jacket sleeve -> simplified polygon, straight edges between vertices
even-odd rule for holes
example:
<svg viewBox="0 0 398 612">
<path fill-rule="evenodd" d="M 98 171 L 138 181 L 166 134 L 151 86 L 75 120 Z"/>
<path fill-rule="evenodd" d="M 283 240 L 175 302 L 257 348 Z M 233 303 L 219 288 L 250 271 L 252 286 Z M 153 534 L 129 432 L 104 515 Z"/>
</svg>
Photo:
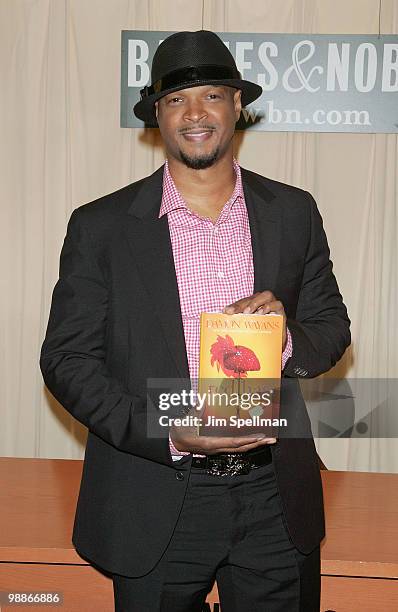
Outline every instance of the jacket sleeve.
<svg viewBox="0 0 398 612">
<path fill-rule="evenodd" d="M 173 465 L 167 437 L 161 430 L 155 413 L 150 411 L 145 397 L 132 395 L 119 380 L 110 375 L 105 363 L 105 346 L 107 322 L 108 288 L 88 229 L 84 227 L 79 208 L 71 216 L 61 253 L 59 279 L 54 289 L 47 331 L 40 355 L 40 366 L 46 386 L 65 409 L 93 433 L 120 450 L 168 465 Z"/>
<path fill-rule="evenodd" d="M 293 353 L 286 365 L 284 375 L 290 377 L 314 377 L 329 370 L 341 358 L 351 341 L 350 330 L 350 321 L 332 269 L 332 263 L 329 258 L 330 254 L 326 236 L 323 227 L 322 219 L 315 202 L 310 193 L 305 193 L 309 200 L 310 220 L 310 236 L 305 261 L 302 283 L 295 318 L 287 318 L 287 324 L 292 337 Z"/>
</svg>

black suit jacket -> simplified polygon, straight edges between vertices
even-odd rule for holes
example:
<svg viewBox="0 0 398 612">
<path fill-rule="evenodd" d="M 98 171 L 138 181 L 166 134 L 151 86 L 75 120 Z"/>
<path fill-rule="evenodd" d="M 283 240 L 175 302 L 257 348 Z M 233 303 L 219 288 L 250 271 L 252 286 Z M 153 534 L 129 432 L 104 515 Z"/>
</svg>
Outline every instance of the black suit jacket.
<svg viewBox="0 0 398 612">
<path fill-rule="evenodd" d="M 177 284 L 166 215 L 158 220 L 162 191 L 163 166 L 149 177 L 75 210 L 70 219 L 61 255 L 59 279 L 55 287 L 46 337 L 42 349 L 40 364 L 46 385 L 61 404 L 89 430 L 81 485 L 74 526 L 73 541 L 79 553 L 106 570 L 128 576 L 141 576 L 152 569 L 168 545 L 182 506 L 192 457 L 173 464 L 166 436 L 147 435 L 148 409 L 146 395 L 147 378 L 189 378 Z M 293 341 L 293 354 L 284 371 L 281 393 L 282 406 L 308 430 L 308 420 L 297 380 L 299 376 L 313 377 L 330 369 L 343 354 L 350 341 L 349 320 L 333 274 L 326 238 L 315 202 L 309 193 L 241 169 L 252 238 L 256 292 L 271 289 L 284 305 Z M 316 453 L 311 436 L 295 439 L 281 438 L 272 450 L 285 519 L 293 542 L 302 552 L 310 552 L 324 536 L 322 491 Z"/>
</svg>

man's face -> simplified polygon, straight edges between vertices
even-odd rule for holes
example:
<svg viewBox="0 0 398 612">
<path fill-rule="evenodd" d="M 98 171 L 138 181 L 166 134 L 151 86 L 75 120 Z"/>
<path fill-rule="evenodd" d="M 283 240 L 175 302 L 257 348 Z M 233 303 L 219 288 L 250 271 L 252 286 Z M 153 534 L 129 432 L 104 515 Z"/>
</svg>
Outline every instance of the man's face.
<svg viewBox="0 0 398 612">
<path fill-rule="evenodd" d="M 241 91 L 227 86 L 204 85 L 185 89 L 171 93 L 161 98 L 156 104 L 156 114 L 160 130 L 168 155 L 183 163 L 190 168 L 197 169 L 203 169 L 212 166 L 218 159 L 222 158 L 232 145 L 232 140 L 236 122 L 239 118 L 241 109 Z"/>
</svg>

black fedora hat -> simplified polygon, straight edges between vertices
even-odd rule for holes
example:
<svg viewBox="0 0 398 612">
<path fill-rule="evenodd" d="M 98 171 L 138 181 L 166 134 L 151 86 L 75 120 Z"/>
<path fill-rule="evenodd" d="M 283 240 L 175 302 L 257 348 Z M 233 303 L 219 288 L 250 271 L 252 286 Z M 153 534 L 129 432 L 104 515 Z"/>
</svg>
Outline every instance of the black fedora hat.
<svg viewBox="0 0 398 612">
<path fill-rule="evenodd" d="M 232 55 L 220 38 L 214 32 L 203 30 L 195 32 L 178 32 L 165 39 L 159 46 L 154 55 L 151 74 L 151 84 L 140 91 L 141 99 L 134 107 L 135 115 L 149 125 L 154 126 L 158 125 L 155 112 L 155 102 L 166 94 L 186 88 L 209 84 L 230 86 L 241 90 L 241 96 L 242 106 L 246 106 L 261 95 L 262 89 L 259 85 L 242 79 Z"/>
</svg>

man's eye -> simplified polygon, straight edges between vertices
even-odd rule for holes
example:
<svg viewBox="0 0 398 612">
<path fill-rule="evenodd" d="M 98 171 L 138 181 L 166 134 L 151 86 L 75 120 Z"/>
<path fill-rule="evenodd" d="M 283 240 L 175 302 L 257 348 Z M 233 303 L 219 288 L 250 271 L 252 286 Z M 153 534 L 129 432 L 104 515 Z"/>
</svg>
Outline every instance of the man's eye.
<svg viewBox="0 0 398 612">
<path fill-rule="evenodd" d="M 179 97 L 174 97 L 170 99 L 169 98 L 169 103 L 175 103 L 180 101 L 182 99 Z"/>
<path fill-rule="evenodd" d="M 208 93 L 208 97 L 212 99 L 220 98 L 221 96 L 218 94 L 214 93 L 210 93 L 209 95 Z"/>
</svg>

